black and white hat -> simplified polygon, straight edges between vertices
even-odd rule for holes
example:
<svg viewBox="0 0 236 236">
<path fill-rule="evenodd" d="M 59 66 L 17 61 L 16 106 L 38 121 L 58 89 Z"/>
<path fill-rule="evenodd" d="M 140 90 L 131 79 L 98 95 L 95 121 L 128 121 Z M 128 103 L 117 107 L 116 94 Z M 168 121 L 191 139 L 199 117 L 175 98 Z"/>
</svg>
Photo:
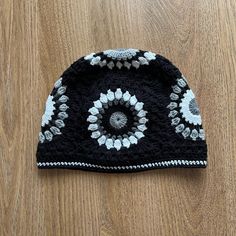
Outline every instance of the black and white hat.
<svg viewBox="0 0 236 236">
<path fill-rule="evenodd" d="M 45 114 L 43 114 L 37 154 L 37 167 L 42 168 L 64 168 L 79 169 L 108 172 L 128 172 L 159 168 L 176 167 L 207 167 L 207 147 L 200 114 L 193 91 L 189 87 L 185 78 L 178 69 L 167 59 L 152 52 L 135 49 L 116 49 L 90 54 L 81 58 L 69 67 L 56 82 L 46 102 Z"/>
</svg>

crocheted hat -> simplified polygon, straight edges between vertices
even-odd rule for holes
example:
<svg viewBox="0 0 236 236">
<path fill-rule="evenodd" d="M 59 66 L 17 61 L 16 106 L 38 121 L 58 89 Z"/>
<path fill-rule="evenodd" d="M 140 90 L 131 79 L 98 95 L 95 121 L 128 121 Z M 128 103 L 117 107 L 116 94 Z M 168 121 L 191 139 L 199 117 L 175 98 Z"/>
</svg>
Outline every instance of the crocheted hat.
<svg viewBox="0 0 236 236">
<path fill-rule="evenodd" d="M 39 142 L 37 152 L 37 167 L 42 168 L 64 168 L 79 169 L 108 172 L 127 172 L 170 167 L 207 167 L 207 147 L 201 118 L 194 94 L 189 87 L 185 78 L 178 69 L 167 59 L 152 52 L 133 49 L 115 49 L 87 55 L 74 62 L 62 75 L 56 82 L 52 91 L 48 97 L 39 135 Z"/>
</svg>

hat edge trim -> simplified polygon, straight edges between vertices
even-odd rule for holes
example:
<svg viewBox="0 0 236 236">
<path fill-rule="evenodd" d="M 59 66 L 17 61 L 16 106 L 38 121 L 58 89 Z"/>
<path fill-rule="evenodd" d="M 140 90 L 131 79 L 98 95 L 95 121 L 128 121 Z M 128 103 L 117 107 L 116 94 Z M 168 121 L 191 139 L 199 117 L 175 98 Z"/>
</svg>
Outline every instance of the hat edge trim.
<svg viewBox="0 0 236 236">
<path fill-rule="evenodd" d="M 203 168 L 207 167 L 207 161 L 205 160 L 170 160 L 168 161 L 160 161 L 137 165 L 132 165 L 114 166 L 110 166 L 100 165 L 83 162 L 37 162 L 37 164 L 38 168 L 42 169 L 43 168 L 64 168 L 81 169 L 92 170 L 97 171 L 95 170 L 102 171 L 115 172 L 136 171 L 161 168 L 182 167 L 192 168 L 196 167 Z"/>
</svg>

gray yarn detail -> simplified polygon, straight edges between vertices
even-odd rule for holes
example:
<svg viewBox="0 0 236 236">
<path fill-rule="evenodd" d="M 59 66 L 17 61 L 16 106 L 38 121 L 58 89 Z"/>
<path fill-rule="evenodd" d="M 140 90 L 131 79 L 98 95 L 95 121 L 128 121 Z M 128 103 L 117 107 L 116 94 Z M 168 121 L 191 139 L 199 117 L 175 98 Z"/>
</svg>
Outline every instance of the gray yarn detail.
<svg viewBox="0 0 236 236">
<path fill-rule="evenodd" d="M 44 132 L 45 138 L 49 141 L 51 141 L 53 138 L 53 134 L 49 131 L 48 130 Z"/>
<path fill-rule="evenodd" d="M 58 118 L 62 119 L 62 120 L 66 118 L 68 118 L 68 114 L 65 112 L 59 112 L 58 114 Z"/>
<path fill-rule="evenodd" d="M 45 137 L 42 133 L 41 131 L 39 134 L 39 140 L 42 144 L 45 140 Z"/>
<path fill-rule="evenodd" d="M 200 129 L 199 132 L 199 137 L 203 140 L 205 140 L 205 133 L 203 129 Z"/>
<path fill-rule="evenodd" d="M 190 136 L 193 140 L 197 140 L 196 139 L 198 136 L 198 131 L 195 129 L 193 129 Z"/>
<path fill-rule="evenodd" d="M 179 85 L 176 85 L 172 86 L 173 91 L 176 93 L 181 93 L 181 91 L 182 91 L 180 87 L 177 86 Z"/>
<path fill-rule="evenodd" d="M 172 120 L 171 125 L 174 126 L 178 125 L 180 121 L 180 119 L 181 118 L 177 117 L 173 119 Z"/>
<path fill-rule="evenodd" d="M 66 91 L 66 86 L 60 86 L 62 87 L 58 88 L 57 93 L 60 95 L 64 94 Z"/>
<path fill-rule="evenodd" d="M 176 107 L 177 109 L 178 104 L 176 102 L 172 102 L 166 107 L 169 108 L 171 110 L 175 109 Z"/>
<path fill-rule="evenodd" d="M 185 87 L 187 85 L 185 81 L 183 80 L 185 79 L 180 78 L 182 79 L 178 79 L 177 82 L 177 84 L 181 87 Z"/>
<path fill-rule="evenodd" d="M 59 128 L 61 128 L 65 126 L 64 122 L 61 120 L 59 119 L 55 121 L 56 126 Z"/>
<path fill-rule="evenodd" d="M 112 114 L 109 120 L 111 126 L 116 129 L 120 129 L 126 126 L 127 122 L 127 116 L 122 112 L 118 112 L 120 111 L 116 112 L 112 113 Z"/>
<path fill-rule="evenodd" d="M 60 129 L 54 126 L 53 125 L 50 129 L 51 131 L 54 135 L 58 135 L 61 134 Z"/>
<path fill-rule="evenodd" d="M 62 95 L 59 99 L 60 102 L 65 103 L 69 100 L 68 96 L 64 95 Z"/>
<path fill-rule="evenodd" d="M 61 78 L 57 80 L 54 85 L 55 88 L 59 88 L 62 84 L 62 78 Z"/>
<path fill-rule="evenodd" d="M 176 128 L 176 133 L 179 133 L 183 131 L 185 127 L 184 124 L 180 124 L 177 126 L 176 126 L 175 130 Z"/>
<path fill-rule="evenodd" d="M 196 102 L 196 99 L 194 98 L 190 101 L 189 105 L 189 109 L 190 111 L 193 115 L 199 115 L 200 113 L 198 106 Z"/>
<path fill-rule="evenodd" d="M 177 94 L 173 93 L 171 93 L 170 96 L 171 100 L 178 100 L 179 98 L 179 96 Z"/>
<path fill-rule="evenodd" d="M 65 111 L 69 108 L 66 104 L 62 104 L 59 106 L 59 110 L 64 112 Z"/>
<path fill-rule="evenodd" d="M 175 118 L 174 117 L 179 113 L 175 110 L 174 110 L 170 111 L 170 112 L 168 116 L 169 117 Z"/>
<path fill-rule="evenodd" d="M 189 136 L 191 131 L 190 128 L 187 127 L 182 133 L 183 137 L 186 138 Z"/>
</svg>

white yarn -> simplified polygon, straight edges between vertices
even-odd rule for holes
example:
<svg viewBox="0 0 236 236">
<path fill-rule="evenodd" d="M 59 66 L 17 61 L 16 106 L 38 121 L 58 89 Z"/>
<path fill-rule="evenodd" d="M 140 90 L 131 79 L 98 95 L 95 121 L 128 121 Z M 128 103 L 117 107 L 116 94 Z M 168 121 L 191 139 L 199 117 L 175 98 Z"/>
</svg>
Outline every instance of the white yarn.
<svg viewBox="0 0 236 236">
<path fill-rule="evenodd" d="M 105 144 L 108 150 L 109 150 L 114 147 L 114 144 L 112 139 L 107 139 Z"/>
<path fill-rule="evenodd" d="M 95 108 L 100 109 L 102 108 L 102 104 L 100 100 L 98 100 L 94 102 L 94 104 Z"/>
<path fill-rule="evenodd" d="M 147 111 L 141 110 L 137 113 L 137 116 L 141 118 L 141 117 L 145 117 L 147 113 Z"/>
<path fill-rule="evenodd" d="M 141 111 L 139 110 L 143 109 L 143 107 L 144 103 L 142 102 L 137 102 L 135 105 L 135 110 L 137 111 Z"/>
<path fill-rule="evenodd" d="M 131 144 L 129 140 L 130 139 L 124 138 L 122 141 L 123 146 L 127 148 L 129 148 Z"/>
<path fill-rule="evenodd" d="M 132 135 L 129 137 L 129 140 L 132 145 L 133 144 L 137 144 L 137 140 L 138 141 L 136 137 Z"/>
<path fill-rule="evenodd" d="M 91 124 L 88 126 L 88 130 L 93 131 L 97 130 L 99 128 L 98 125 L 99 124 Z"/>
<path fill-rule="evenodd" d="M 96 131 L 92 132 L 91 136 L 93 139 L 97 139 L 101 136 L 101 132 L 99 131 Z"/>
<path fill-rule="evenodd" d="M 109 101 L 113 101 L 115 97 L 114 92 L 113 92 L 110 90 L 108 90 L 107 94 L 107 98 Z"/>
<path fill-rule="evenodd" d="M 95 56 L 97 57 L 93 57 L 90 63 L 91 65 L 95 65 L 99 64 L 99 63 L 101 59 L 101 57 L 99 56 Z"/>
<path fill-rule="evenodd" d="M 59 88 L 62 84 L 62 78 L 61 78 L 57 80 L 54 85 L 55 88 Z"/>
<path fill-rule="evenodd" d="M 88 119 L 87 117 L 87 121 L 91 123 L 95 123 L 98 119 L 97 116 L 92 115 L 89 115 Z"/>
<path fill-rule="evenodd" d="M 115 93 L 115 98 L 119 100 L 121 99 L 123 94 L 120 88 L 118 88 Z"/>
<path fill-rule="evenodd" d="M 135 95 L 133 95 L 133 97 L 132 95 L 129 101 L 129 102 L 131 106 L 135 106 L 136 102 L 137 104 L 137 99 Z"/>
<path fill-rule="evenodd" d="M 135 133 L 134 133 L 137 138 L 140 139 L 144 137 L 144 136 L 143 132 L 136 131 Z"/>
<path fill-rule="evenodd" d="M 91 60 L 95 54 L 96 53 L 92 53 L 84 57 L 85 60 Z"/>
<path fill-rule="evenodd" d="M 123 94 L 123 99 L 125 102 L 129 101 L 129 100 L 131 97 L 130 93 L 127 91 Z"/>
<path fill-rule="evenodd" d="M 106 95 L 102 93 L 100 95 L 100 101 L 103 103 L 107 103 L 108 101 L 108 99 Z"/>
<path fill-rule="evenodd" d="M 55 102 L 53 100 L 53 96 L 49 95 L 46 102 L 45 111 L 42 117 L 42 119 L 41 126 L 44 127 L 46 125 L 48 125 L 54 113 L 55 107 L 54 108 Z"/>
<path fill-rule="evenodd" d="M 114 149 L 115 147 L 118 152 L 120 149 L 121 149 L 122 145 L 120 140 L 118 139 L 117 138 L 114 142 Z"/>
<path fill-rule="evenodd" d="M 107 139 L 105 135 L 103 135 L 99 138 L 97 139 L 99 140 L 97 140 L 99 144 L 99 146 L 100 146 L 106 143 L 106 139 Z"/>
<path fill-rule="evenodd" d="M 95 107 L 93 107 L 88 110 L 92 115 L 95 115 L 99 114 L 99 110 Z"/>
<path fill-rule="evenodd" d="M 151 52 L 145 52 L 144 54 L 145 58 L 149 61 L 157 59 L 156 58 L 156 54 Z"/>
<path fill-rule="evenodd" d="M 146 125 L 138 125 L 137 128 L 142 132 L 143 132 L 147 129 Z"/>
</svg>

